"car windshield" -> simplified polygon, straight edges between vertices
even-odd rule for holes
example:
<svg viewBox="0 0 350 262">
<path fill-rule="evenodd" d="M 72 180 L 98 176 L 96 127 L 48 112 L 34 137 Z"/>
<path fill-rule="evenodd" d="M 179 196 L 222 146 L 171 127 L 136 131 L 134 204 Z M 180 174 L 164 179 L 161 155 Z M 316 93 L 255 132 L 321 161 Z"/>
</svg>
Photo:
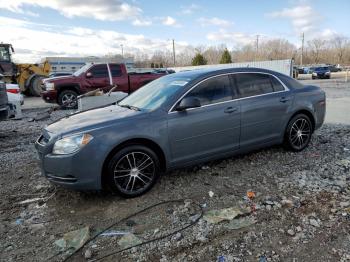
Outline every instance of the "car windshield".
<svg viewBox="0 0 350 262">
<path fill-rule="evenodd" d="M 154 110 L 158 108 L 166 102 L 170 98 L 180 89 L 184 87 L 191 79 L 182 77 L 178 77 L 175 75 L 168 75 L 153 81 L 139 89 L 118 103 L 119 106 L 134 108 L 142 110 Z"/>
<path fill-rule="evenodd" d="M 87 64 L 85 65 L 73 73 L 74 76 L 78 76 L 83 73 L 87 71 L 87 69 L 91 67 L 91 64 Z"/>
<path fill-rule="evenodd" d="M 328 67 L 319 67 L 314 70 L 316 71 L 321 71 L 328 70 Z"/>
</svg>

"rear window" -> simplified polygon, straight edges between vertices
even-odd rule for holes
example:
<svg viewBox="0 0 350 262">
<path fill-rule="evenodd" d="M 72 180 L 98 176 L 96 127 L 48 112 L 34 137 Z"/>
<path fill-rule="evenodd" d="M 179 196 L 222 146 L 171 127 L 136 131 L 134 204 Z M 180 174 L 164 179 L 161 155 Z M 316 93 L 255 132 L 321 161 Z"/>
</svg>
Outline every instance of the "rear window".
<svg viewBox="0 0 350 262">
<path fill-rule="evenodd" d="M 121 66 L 117 64 L 110 64 L 110 68 L 112 76 L 113 77 L 118 77 L 122 75 Z"/>
<path fill-rule="evenodd" d="M 271 76 L 270 75 L 271 82 L 273 86 L 273 88 L 275 92 L 284 91 L 285 88 L 284 87 L 280 81 L 275 78 L 277 77 Z"/>
<path fill-rule="evenodd" d="M 292 88 L 300 89 L 304 88 L 304 85 L 302 84 L 298 81 L 288 76 L 284 75 L 280 75 L 278 76 L 279 78 L 287 87 Z"/>
<path fill-rule="evenodd" d="M 246 97 L 259 95 L 268 93 L 272 93 L 274 91 L 270 79 L 269 75 L 256 73 L 240 73 L 242 74 L 237 74 L 235 75 L 236 81 L 237 86 L 240 93 L 241 97 Z"/>
</svg>

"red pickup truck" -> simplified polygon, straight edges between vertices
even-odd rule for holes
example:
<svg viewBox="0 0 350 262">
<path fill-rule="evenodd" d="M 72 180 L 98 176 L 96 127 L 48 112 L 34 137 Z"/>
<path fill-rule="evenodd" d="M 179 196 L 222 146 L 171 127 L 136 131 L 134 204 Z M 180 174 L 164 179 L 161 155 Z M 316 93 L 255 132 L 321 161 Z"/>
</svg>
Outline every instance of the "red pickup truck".
<svg viewBox="0 0 350 262">
<path fill-rule="evenodd" d="M 96 63 L 94 64 L 87 64 L 73 74 L 74 75 L 50 78 L 43 80 L 43 92 L 41 93 L 42 97 L 46 102 L 53 103 L 57 103 L 60 105 L 64 105 L 65 108 L 75 108 L 77 105 L 77 97 L 82 94 L 99 88 L 106 92 L 110 90 L 114 85 L 118 85 L 116 91 L 120 91 L 130 93 L 136 90 L 146 84 L 164 75 L 164 73 L 142 73 L 128 74 L 128 73 L 124 64 L 108 63 Z"/>
</svg>

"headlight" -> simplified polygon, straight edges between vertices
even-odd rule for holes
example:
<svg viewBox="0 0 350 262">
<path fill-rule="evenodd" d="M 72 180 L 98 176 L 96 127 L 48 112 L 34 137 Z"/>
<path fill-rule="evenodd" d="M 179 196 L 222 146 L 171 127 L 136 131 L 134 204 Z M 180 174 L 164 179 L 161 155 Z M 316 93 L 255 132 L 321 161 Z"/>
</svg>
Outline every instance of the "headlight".
<svg viewBox="0 0 350 262">
<path fill-rule="evenodd" d="M 54 90 L 54 83 L 48 82 L 46 82 L 45 85 L 45 89 L 48 91 Z"/>
<path fill-rule="evenodd" d="M 326 75 L 330 74 L 330 71 L 328 71 L 324 74 L 328 74 Z"/>
<path fill-rule="evenodd" d="M 87 134 L 79 134 L 81 135 L 77 135 L 65 137 L 55 142 L 52 153 L 55 154 L 61 155 L 74 153 L 83 147 L 90 142 L 93 138 L 91 135 Z"/>
<path fill-rule="evenodd" d="M 312 75 L 317 75 L 317 73 L 315 72 L 313 72 Z"/>
</svg>

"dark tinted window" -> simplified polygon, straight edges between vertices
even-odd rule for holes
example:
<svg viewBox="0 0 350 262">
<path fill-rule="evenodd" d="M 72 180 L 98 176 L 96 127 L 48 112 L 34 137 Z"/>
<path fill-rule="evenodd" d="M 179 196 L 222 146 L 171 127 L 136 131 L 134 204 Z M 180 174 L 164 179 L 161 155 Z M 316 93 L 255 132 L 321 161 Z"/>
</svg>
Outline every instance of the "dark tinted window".
<svg viewBox="0 0 350 262">
<path fill-rule="evenodd" d="M 284 75 L 280 75 L 279 77 L 284 84 L 288 86 L 287 87 L 291 88 L 295 88 L 299 89 L 304 88 L 304 85 L 302 84 L 298 81 L 288 76 Z"/>
<path fill-rule="evenodd" d="M 273 86 L 274 91 L 276 92 L 280 91 L 284 91 L 284 87 L 281 82 L 274 77 L 275 76 L 270 76 L 271 81 Z"/>
<path fill-rule="evenodd" d="M 235 75 L 237 86 L 239 90 L 241 97 L 246 97 L 264 94 L 273 92 L 273 90 L 269 75 L 254 73 L 240 73 L 242 74 L 237 74 Z"/>
<path fill-rule="evenodd" d="M 107 78 L 109 77 L 108 73 L 107 66 L 106 64 L 96 65 L 92 67 L 89 71 L 90 72 L 91 72 L 94 78 L 102 78 L 107 77 Z"/>
<path fill-rule="evenodd" d="M 112 76 L 113 77 L 117 77 L 122 75 L 121 66 L 117 64 L 110 64 L 110 68 Z"/>
<path fill-rule="evenodd" d="M 199 99 L 202 105 L 206 105 L 225 101 L 232 100 L 232 91 L 230 82 L 229 78 L 226 74 L 225 76 L 220 76 L 216 77 L 206 80 L 193 89 L 187 96 L 191 96 L 195 97 Z"/>
</svg>

